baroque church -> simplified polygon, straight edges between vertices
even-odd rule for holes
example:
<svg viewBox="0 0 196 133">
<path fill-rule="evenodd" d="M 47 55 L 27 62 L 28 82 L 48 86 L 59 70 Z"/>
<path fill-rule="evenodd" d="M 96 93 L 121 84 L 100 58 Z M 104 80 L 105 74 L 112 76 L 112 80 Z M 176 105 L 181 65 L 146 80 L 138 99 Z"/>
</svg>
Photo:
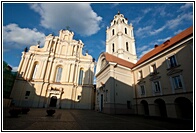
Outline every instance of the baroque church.
<svg viewBox="0 0 196 133">
<path fill-rule="evenodd" d="M 45 39 L 45 43 L 43 48 L 40 48 L 39 45 L 30 47 L 29 51 L 25 50 L 22 54 L 21 60 L 18 69 L 18 75 L 15 81 L 13 89 L 11 96 L 13 99 L 16 106 L 33 107 L 47 107 L 68 108 L 91 109 L 93 108 L 94 94 L 94 88 L 93 84 L 94 70 L 95 63 L 92 57 L 86 53 L 86 55 L 82 55 L 82 49 L 84 45 L 82 41 L 73 39 L 74 33 L 67 30 L 60 30 L 59 36 L 48 35 Z"/>
<path fill-rule="evenodd" d="M 83 44 L 81 40 L 78 41 L 73 39 L 74 33 L 67 30 L 61 30 L 58 37 L 49 34 L 46 38 L 44 47 L 40 49 L 39 45 L 35 46 L 31 46 L 29 51 L 25 50 L 22 54 L 22 58 L 18 70 L 18 75 L 14 85 L 11 97 L 17 106 L 40 107 L 74 108 L 77 109 L 94 109 L 97 111 L 110 114 L 134 114 L 150 116 L 177 118 L 189 119 L 193 118 L 193 28 L 192 26 L 159 45 L 155 45 L 155 47 L 138 60 L 137 58 L 136 51 L 133 27 L 124 16 L 119 11 L 114 17 L 106 31 L 106 51 L 100 54 L 97 63 L 94 62 L 93 57 L 87 54 L 82 56 Z M 96 89 L 93 85 L 94 71 L 95 63 L 96 65 L 96 70 L 95 74 L 96 80 Z"/>
</svg>

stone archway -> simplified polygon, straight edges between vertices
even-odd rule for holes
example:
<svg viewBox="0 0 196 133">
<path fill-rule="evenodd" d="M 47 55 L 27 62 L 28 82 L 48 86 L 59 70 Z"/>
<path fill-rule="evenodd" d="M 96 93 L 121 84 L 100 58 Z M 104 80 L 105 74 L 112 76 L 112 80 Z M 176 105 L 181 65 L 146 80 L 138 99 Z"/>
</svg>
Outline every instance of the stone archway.
<svg viewBox="0 0 196 133">
<path fill-rule="evenodd" d="M 142 109 L 144 113 L 144 115 L 149 115 L 149 111 L 148 102 L 145 100 L 143 100 L 139 103 L 142 105 Z"/>
<path fill-rule="evenodd" d="M 50 100 L 50 105 L 48 106 L 52 107 L 56 107 L 57 101 L 57 97 L 56 96 L 52 96 Z"/>
<path fill-rule="evenodd" d="M 163 117 L 167 117 L 167 113 L 165 101 L 161 99 L 157 99 L 154 101 L 155 105 L 155 111 L 158 115 L 159 113 L 159 116 Z"/>
<path fill-rule="evenodd" d="M 191 119 L 193 119 L 193 106 L 190 100 L 184 97 L 179 97 L 177 98 L 176 98 L 174 102 L 175 102 L 176 114 L 178 118 Z"/>
</svg>

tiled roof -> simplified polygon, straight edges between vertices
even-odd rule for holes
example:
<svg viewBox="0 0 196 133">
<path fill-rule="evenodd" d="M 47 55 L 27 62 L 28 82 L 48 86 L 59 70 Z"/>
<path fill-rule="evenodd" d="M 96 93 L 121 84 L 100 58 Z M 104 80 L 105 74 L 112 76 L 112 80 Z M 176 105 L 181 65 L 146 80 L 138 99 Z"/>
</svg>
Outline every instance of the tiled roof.
<svg viewBox="0 0 196 133">
<path fill-rule="evenodd" d="M 188 28 L 175 36 L 170 39 L 166 41 L 162 44 L 154 48 L 154 49 L 147 53 L 142 57 L 141 58 L 134 66 L 135 67 L 151 58 L 167 49 L 172 46 L 176 44 L 177 42 L 181 41 L 187 37 L 193 34 L 193 28 L 192 26 Z"/>
<path fill-rule="evenodd" d="M 127 61 L 115 56 L 105 52 L 104 54 L 105 58 L 108 62 L 114 62 L 120 65 L 130 68 L 131 68 L 135 65 L 132 63 Z"/>
</svg>

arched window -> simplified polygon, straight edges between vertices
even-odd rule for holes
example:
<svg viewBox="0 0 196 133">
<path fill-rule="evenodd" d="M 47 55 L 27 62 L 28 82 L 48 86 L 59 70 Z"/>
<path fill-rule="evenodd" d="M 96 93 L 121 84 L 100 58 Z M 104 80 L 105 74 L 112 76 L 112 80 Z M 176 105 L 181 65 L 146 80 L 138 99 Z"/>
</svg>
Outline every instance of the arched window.
<svg viewBox="0 0 196 133">
<path fill-rule="evenodd" d="M 114 28 L 112 31 L 112 35 L 116 34 L 115 33 Z"/>
<path fill-rule="evenodd" d="M 38 68 L 38 67 L 39 66 L 37 62 L 34 66 L 32 77 L 32 79 L 35 79 Z"/>
<path fill-rule="evenodd" d="M 62 67 L 57 67 L 56 75 L 56 79 L 55 82 L 60 82 L 62 74 Z"/>
<path fill-rule="evenodd" d="M 114 42 L 112 45 L 112 52 L 114 52 L 115 51 L 114 46 Z"/>
<path fill-rule="evenodd" d="M 84 72 L 82 68 L 81 67 L 79 74 L 78 85 L 82 85 L 83 78 L 83 74 Z"/>
<path fill-rule="evenodd" d="M 127 43 L 126 41 L 126 50 L 129 51 L 128 41 Z"/>
<path fill-rule="evenodd" d="M 127 28 L 125 28 L 125 34 L 127 34 Z"/>
<path fill-rule="evenodd" d="M 122 19 L 123 24 L 124 23 L 124 19 Z"/>
<path fill-rule="evenodd" d="M 74 54 L 75 50 L 75 46 L 74 44 L 72 52 L 72 57 Z"/>
</svg>

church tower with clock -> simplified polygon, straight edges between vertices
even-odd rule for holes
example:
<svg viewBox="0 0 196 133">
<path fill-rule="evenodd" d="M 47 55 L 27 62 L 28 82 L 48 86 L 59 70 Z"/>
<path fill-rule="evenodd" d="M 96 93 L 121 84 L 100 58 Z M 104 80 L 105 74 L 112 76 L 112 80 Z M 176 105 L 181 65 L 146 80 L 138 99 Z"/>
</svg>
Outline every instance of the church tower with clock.
<svg viewBox="0 0 196 133">
<path fill-rule="evenodd" d="M 128 62 L 136 63 L 137 61 L 136 51 L 135 46 L 135 41 L 134 37 L 132 24 L 129 25 L 128 22 L 127 18 L 124 18 L 124 15 L 119 12 L 115 15 L 113 20 L 111 22 L 110 27 L 107 27 L 106 34 L 106 52 L 113 55 L 125 60 L 130 61 Z"/>
</svg>

